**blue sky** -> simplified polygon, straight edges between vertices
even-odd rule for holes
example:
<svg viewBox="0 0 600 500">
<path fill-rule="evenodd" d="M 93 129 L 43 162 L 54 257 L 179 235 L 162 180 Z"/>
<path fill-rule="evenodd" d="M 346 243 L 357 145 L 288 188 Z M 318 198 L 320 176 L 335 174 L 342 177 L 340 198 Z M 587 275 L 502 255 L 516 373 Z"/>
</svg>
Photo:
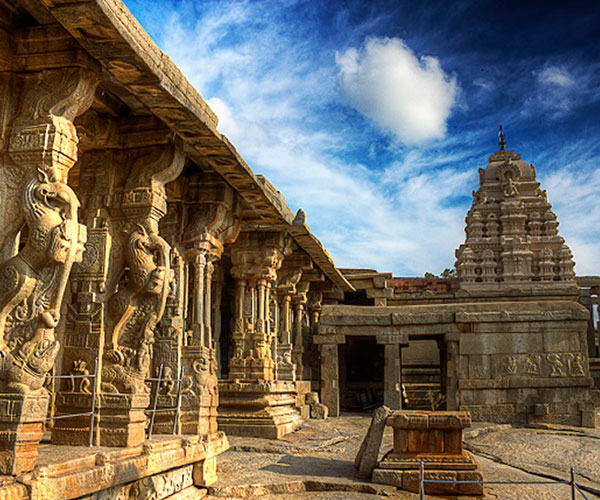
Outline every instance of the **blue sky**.
<svg viewBox="0 0 600 500">
<path fill-rule="evenodd" d="M 497 149 L 497 125 L 503 123 L 508 145 L 535 167 L 561 224 L 559 230 L 573 250 L 578 274 L 600 274 L 600 77 L 600 4 L 596 2 L 512 2 L 470 1 L 442 2 L 298 0 L 210 1 L 125 0 L 130 9 L 164 52 L 170 56 L 219 116 L 219 130 L 227 135 L 255 172 L 264 174 L 284 195 L 292 211 L 302 208 L 307 212 L 307 223 L 328 249 L 339 267 L 366 267 L 408 276 L 440 271 L 454 264 L 454 249 L 464 240 L 464 219 L 478 183 L 477 169 L 486 165 L 488 155 Z"/>
</svg>

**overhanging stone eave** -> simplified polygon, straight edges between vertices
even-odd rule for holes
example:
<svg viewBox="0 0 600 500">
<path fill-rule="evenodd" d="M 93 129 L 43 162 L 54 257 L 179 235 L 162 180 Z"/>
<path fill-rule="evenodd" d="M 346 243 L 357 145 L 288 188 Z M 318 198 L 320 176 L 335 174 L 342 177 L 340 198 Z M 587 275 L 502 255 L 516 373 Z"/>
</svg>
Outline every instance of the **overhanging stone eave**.
<svg viewBox="0 0 600 500">
<path fill-rule="evenodd" d="M 263 221 L 290 223 L 293 217 L 288 207 L 280 200 L 274 199 L 226 137 L 218 132 L 216 115 L 168 56 L 163 53 L 120 0 L 91 0 L 75 3 L 59 0 L 40 0 L 39 4 L 48 9 L 56 19 L 79 43 L 114 79 L 169 127 L 172 131 L 183 139 L 188 156 L 202 157 L 243 199 L 256 208 L 257 218 Z"/>
<path fill-rule="evenodd" d="M 342 290 L 348 292 L 356 291 L 354 286 L 349 282 L 335 265 L 333 260 L 320 241 L 310 230 L 306 224 L 292 224 L 289 229 L 290 233 L 296 242 L 313 260 L 319 268 L 331 282 Z"/>
</svg>

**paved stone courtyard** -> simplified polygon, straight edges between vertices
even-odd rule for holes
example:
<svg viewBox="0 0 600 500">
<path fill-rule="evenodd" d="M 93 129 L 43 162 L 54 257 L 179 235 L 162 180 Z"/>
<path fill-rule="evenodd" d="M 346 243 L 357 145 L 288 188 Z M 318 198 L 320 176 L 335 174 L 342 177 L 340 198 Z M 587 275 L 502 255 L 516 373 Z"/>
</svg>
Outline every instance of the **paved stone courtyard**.
<svg viewBox="0 0 600 500">
<path fill-rule="evenodd" d="M 321 421 L 312 420 L 299 430 L 278 441 L 250 438 L 230 437 L 231 449 L 221 456 L 218 464 L 219 482 L 211 488 L 209 498 L 258 498 L 278 500 L 305 499 L 370 499 L 374 498 L 417 499 L 418 495 L 402 492 L 392 487 L 374 484 L 354 479 L 353 460 L 371 419 L 366 416 L 353 414 Z M 568 479 L 570 466 L 576 467 L 579 482 L 587 487 L 588 498 L 600 498 L 591 492 L 600 493 L 600 431 L 567 427 L 523 428 L 493 424 L 475 424 L 465 435 L 465 445 L 479 460 L 486 481 L 545 481 L 551 478 Z M 570 487 L 534 485 L 519 486 L 491 485 L 486 487 L 485 498 L 513 500 L 540 499 L 556 500 L 570 498 Z M 392 447 L 392 436 L 389 427 L 385 433 L 382 454 Z"/>
</svg>

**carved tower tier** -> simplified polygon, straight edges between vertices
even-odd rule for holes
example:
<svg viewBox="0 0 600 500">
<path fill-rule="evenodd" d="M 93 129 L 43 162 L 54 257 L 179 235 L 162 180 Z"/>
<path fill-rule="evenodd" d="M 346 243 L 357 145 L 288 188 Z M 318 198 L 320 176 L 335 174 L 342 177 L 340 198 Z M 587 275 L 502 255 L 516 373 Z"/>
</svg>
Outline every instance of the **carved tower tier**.
<svg viewBox="0 0 600 500">
<path fill-rule="evenodd" d="M 479 170 L 480 186 L 477 192 L 473 192 L 474 200 L 466 218 L 466 239 L 456 252 L 456 265 L 462 290 L 505 290 L 511 288 L 538 287 L 575 287 L 574 264 L 571 251 L 557 231 L 558 222 L 544 191 L 536 180 L 535 167 L 521 160 L 521 156 L 504 148 L 505 144 L 502 137 L 501 149 L 490 156 L 487 167 Z"/>
</svg>

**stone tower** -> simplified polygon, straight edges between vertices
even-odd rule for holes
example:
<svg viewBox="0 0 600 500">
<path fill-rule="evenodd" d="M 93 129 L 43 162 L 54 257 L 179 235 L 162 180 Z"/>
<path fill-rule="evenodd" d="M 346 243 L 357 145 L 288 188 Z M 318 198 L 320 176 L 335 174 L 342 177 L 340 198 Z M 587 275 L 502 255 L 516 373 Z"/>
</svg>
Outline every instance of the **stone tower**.
<svg viewBox="0 0 600 500">
<path fill-rule="evenodd" d="M 462 290 L 505 290 L 513 288 L 575 286 L 574 265 L 571 251 L 557 231 L 558 222 L 544 191 L 536 180 L 535 166 L 521 160 L 521 155 L 505 148 L 504 135 L 500 126 L 500 150 L 490 155 L 486 169 L 479 169 L 480 187 L 473 195 L 473 203 L 466 217 L 466 240 L 456 251 L 456 266 Z"/>
</svg>

